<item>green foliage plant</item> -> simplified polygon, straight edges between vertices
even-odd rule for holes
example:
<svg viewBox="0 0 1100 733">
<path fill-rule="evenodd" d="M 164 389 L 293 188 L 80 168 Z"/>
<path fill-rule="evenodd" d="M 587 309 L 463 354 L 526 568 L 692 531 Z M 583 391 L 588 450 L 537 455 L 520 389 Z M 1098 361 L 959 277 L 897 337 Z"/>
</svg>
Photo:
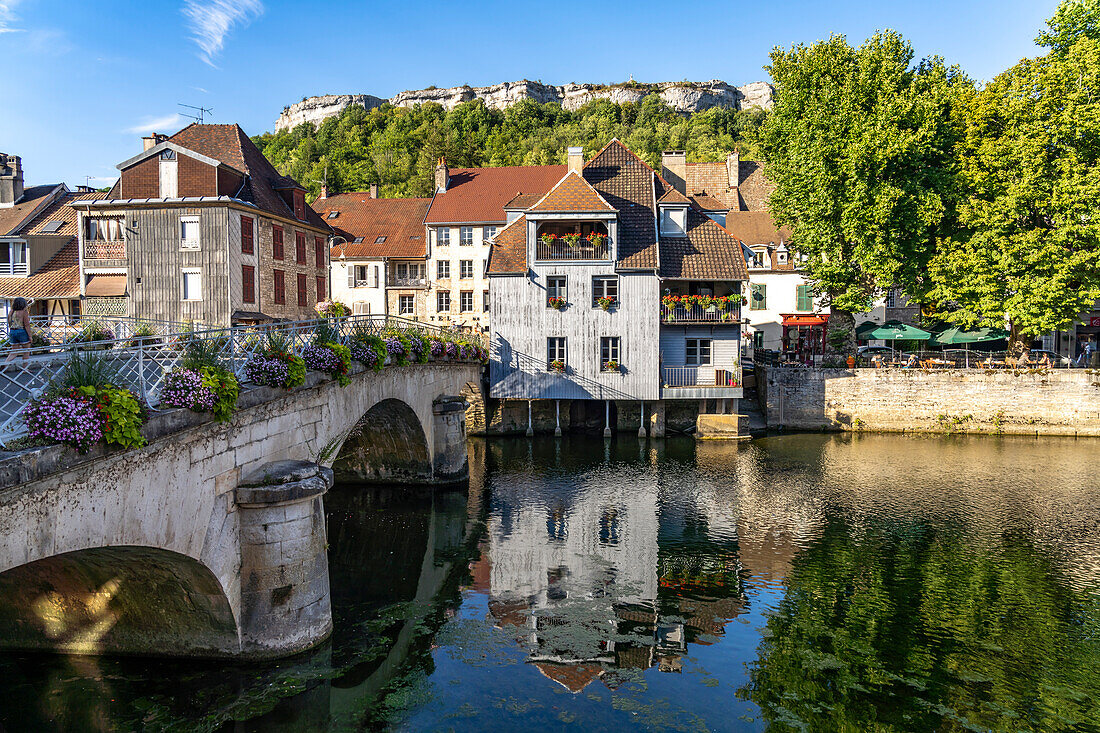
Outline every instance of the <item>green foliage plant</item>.
<svg viewBox="0 0 1100 733">
<path fill-rule="evenodd" d="M 215 420 L 222 422 L 228 421 L 236 411 L 239 394 L 239 381 L 235 375 L 220 366 L 205 366 L 198 369 L 202 376 L 203 385 L 210 389 L 215 395 L 216 399 L 212 410 Z"/>
<path fill-rule="evenodd" d="M 146 411 L 143 405 L 131 391 L 111 385 L 103 387 L 86 385 L 75 388 L 75 394 L 95 400 L 99 411 L 104 420 L 104 440 L 109 445 L 116 445 L 126 448 L 141 447 L 147 443 L 140 430 L 145 419 Z"/>
</svg>

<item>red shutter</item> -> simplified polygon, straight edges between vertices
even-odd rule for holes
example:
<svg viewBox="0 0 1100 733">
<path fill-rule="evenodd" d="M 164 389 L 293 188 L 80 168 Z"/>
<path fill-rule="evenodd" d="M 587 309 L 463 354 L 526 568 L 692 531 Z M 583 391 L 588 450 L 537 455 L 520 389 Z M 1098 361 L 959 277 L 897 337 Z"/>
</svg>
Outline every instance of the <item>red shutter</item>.
<svg viewBox="0 0 1100 733">
<path fill-rule="evenodd" d="M 283 229 L 279 226 L 273 226 L 273 244 L 272 255 L 275 260 L 284 260 L 283 234 Z"/>
<path fill-rule="evenodd" d="M 253 226 L 254 222 L 252 218 L 241 216 L 241 250 L 242 254 L 254 254 L 254 230 Z"/>
<path fill-rule="evenodd" d="M 316 276 L 316 299 L 318 303 L 325 300 L 327 295 L 326 290 L 326 280 L 324 276 Z"/>
<path fill-rule="evenodd" d="M 306 264 L 306 249 L 305 234 L 301 232 L 296 232 L 295 235 L 296 257 L 296 262 L 299 264 Z"/>
<path fill-rule="evenodd" d="M 307 276 L 304 274 L 297 274 L 297 301 L 299 307 L 307 307 Z"/>
<path fill-rule="evenodd" d="M 242 265 L 242 288 L 243 294 L 242 298 L 244 303 L 255 303 L 255 267 L 248 265 Z"/>
<path fill-rule="evenodd" d="M 322 237 L 315 237 L 315 253 L 316 267 L 320 269 L 326 267 L 325 248 L 325 239 Z"/>
<path fill-rule="evenodd" d="M 284 271 L 276 269 L 273 272 L 274 294 L 274 302 L 277 304 L 282 305 L 286 303 L 285 292 L 285 286 Z"/>
</svg>

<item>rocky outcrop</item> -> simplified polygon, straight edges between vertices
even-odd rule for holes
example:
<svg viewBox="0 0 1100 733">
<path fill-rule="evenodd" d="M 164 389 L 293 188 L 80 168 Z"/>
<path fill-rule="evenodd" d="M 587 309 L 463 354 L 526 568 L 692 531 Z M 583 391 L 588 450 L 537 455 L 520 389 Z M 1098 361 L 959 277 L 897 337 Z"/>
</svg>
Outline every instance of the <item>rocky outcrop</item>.
<svg viewBox="0 0 1100 733">
<path fill-rule="evenodd" d="M 462 86 L 443 89 L 433 88 L 401 92 L 387 101 L 370 95 L 326 95 L 307 98 L 284 109 L 275 126 L 276 131 L 288 130 L 304 122 L 318 124 L 328 117 L 335 116 L 348 106 L 361 105 L 370 110 L 386 101 L 393 105 L 406 107 L 426 103 L 438 103 L 448 109 L 475 99 L 482 99 L 490 109 L 505 109 L 527 98 L 539 103 L 558 103 L 568 110 L 574 110 L 596 99 L 608 99 L 614 103 L 637 102 L 655 93 L 674 109 L 685 114 L 717 107 L 743 109 L 771 107 L 773 86 L 766 82 L 754 82 L 737 88 L 718 80 L 703 82 L 667 82 L 647 84 L 632 82 L 610 85 L 584 84 L 549 85 L 526 80 L 481 87 Z"/>
</svg>

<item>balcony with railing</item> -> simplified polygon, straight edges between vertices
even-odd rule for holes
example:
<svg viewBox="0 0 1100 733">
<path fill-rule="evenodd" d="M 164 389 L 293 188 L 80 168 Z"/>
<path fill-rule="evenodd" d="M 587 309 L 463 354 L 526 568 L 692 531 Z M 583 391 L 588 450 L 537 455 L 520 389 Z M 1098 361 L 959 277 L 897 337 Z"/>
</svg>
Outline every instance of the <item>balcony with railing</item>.
<svg viewBox="0 0 1100 733">
<path fill-rule="evenodd" d="M 126 259 L 126 245 L 124 240 L 85 240 L 84 245 L 84 260 L 117 260 Z"/>
<path fill-rule="evenodd" d="M 388 279 L 388 286 L 392 287 L 411 288 L 423 288 L 428 286 L 428 281 L 426 277 L 422 276 L 402 276 L 391 274 Z"/>
<path fill-rule="evenodd" d="M 688 365 L 662 366 L 662 398 L 669 399 L 682 398 L 686 399 L 742 397 L 742 374 L 740 364 L 735 362 L 726 364 Z"/>
<path fill-rule="evenodd" d="M 541 224 L 538 229 L 535 252 L 535 259 L 540 262 L 555 261 L 608 261 L 611 256 L 611 244 L 606 225 L 602 222 L 571 222 L 554 221 Z"/>
<path fill-rule="evenodd" d="M 720 324 L 735 325 L 740 323 L 740 300 L 727 300 L 708 305 L 697 303 L 667 302 L 661 305 L 661 323 L 671 325 L 689 325 L 698 324 L 711 325 Z"/>
</svg>

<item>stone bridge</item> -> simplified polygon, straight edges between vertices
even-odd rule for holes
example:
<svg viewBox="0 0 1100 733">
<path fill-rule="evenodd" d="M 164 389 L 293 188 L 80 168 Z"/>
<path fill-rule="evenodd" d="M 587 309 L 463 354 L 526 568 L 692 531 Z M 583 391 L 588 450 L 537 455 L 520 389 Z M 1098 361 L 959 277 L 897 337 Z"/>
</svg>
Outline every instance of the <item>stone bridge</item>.
<svg viewBox="0 0 1100 733">
<path fill-rule="evenodd" d="M 451 482 L 467 477 L 463 390 L 480 379 L 480 365 L 473 363 L 431 363 L 354 374 L 347 388 L 312 372 L 303 386 L 290 391 L 262 387 L 241 391 L 240 410 L 225 424 L 181 409 L 155 415 L 146 426 L 148 446 L 124 452 L 94 448 L 86 457 L 57 445 L 0 459 L 0 646 L 84 653 L 119 653 L 262 658 L 291 654 L 320 642 L 331 630 L 325 519 L 321 497 L 336 477 L 394 482 Z"/>
</svg>

